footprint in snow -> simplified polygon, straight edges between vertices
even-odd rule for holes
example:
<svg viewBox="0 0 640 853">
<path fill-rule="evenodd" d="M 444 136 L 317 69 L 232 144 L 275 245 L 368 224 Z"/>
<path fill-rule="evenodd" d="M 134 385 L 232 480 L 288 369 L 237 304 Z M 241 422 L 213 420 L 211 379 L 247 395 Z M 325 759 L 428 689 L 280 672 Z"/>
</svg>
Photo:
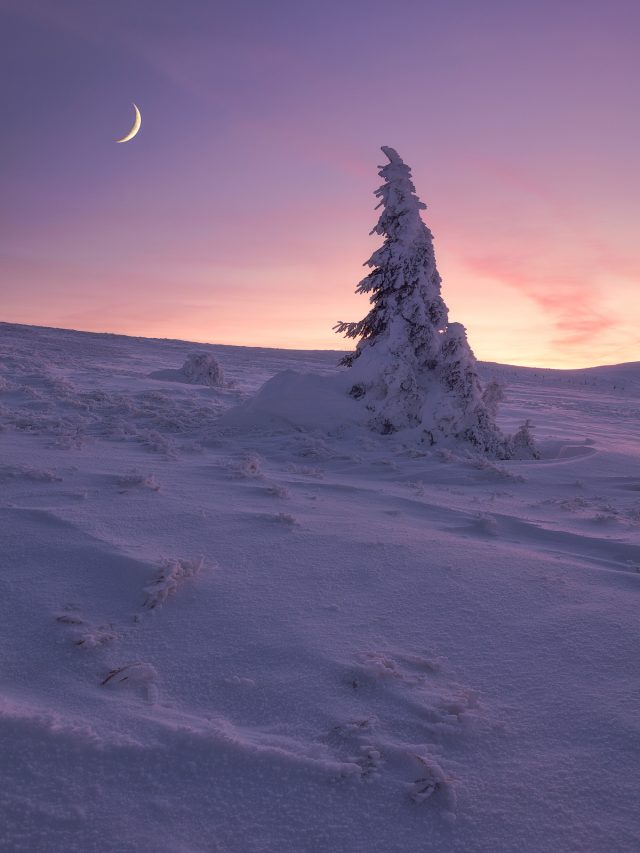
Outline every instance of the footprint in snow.
<svg viewBox="0 0 640 853">
<path fill-rule="evenodd" d="M 378 775 L 380 769 L 384 764 L 384 758 L 380 749 L 373 740 L 373 735 L 376 721 L 373 717 L 353 720 L 334 726 L 323 739 L 337 755 L 341 761 L 357 765 L 360 769 L 360 779 L 369 781 Z"/>
<path fill-rule="evenodd" d="M 461 737 L 475 737 L 486 733 L 485 716 L 475 691 L 445 679 L 442 671 L 444 662 L 442 658 L 401 652 L 396 653 L 368 651 L 357 654 L 358 667 L 350 672 L 351 688 L 370 704 L 361 720 L 354 720 L 333 729 L 325 741 L 344 759 L 360 765 L 362 778 L 375 777 L 381 772 L 388 776 L 395 776 L 414 803 L 421 804 L 429 801 L 446 820 L 455 820 L 456 797 L 453 783 L 444 770 L 440 759 L 426 751 L 438 743 L 438 750 L 445 750 Z M 417 740 L 411 743 L 406 742 L 407 712 L 411 712 Z M 402 736 L 394 731 L 395 712 L 393 705 L 401 704 Z M 374 707 L 379 718 L 370 714 Z M 491 728 L 497 730 L 495 723 Z"/>
<path fill-rule="evenodd" d="M 352 681 L 354 689 L 381 681 L 391 680 L 410 685 L 422 685 L 428 677 L 439 672 L 443 662 L 441 658 L 428 658 L 416 655 L 406 654 L 394 654 L 373 651 L 357 653 L 356 657 L 359 666 Z"/>
<path fill-rule="evenodd" d="M 126 473 L 117 477 L 116 481 L 120 494 L 125 494 L 135 488 L 146 488 L 156 492 L 160 490 L 160 486 L 153 473 L 146 474 L 136 469 L 132 469 Z"/>
<path fill-rule="evenodd" d="M 257 514 L 257 517 L 269 522 L 274 522 L 290 528 L 297 526 L 298 523 L 295 517 L 288 513 L 280 512 L 278 513 L 263 513 Z"/>
<path fill-rule="evenodd" d="M 428 801 L 450 820 L 455 819 L 456 799 L 455 788 L 438 761 L 424 750 L 409 744 L 399 742 L 385 734 L 379 721 L 374 716 L 351 720 L 333 727 L 323 739 L 336 755 L 340 762 L 358 766 L 360 770 L 358 778 L 362 781 L 373 782 L 382 774 L 396 776 L 411 800 L 420 805 Z"/>
<path fill-rule="evenodd" d="M 111 670 L 100 684 L 107 689 L 126 693 L 143 699 L 151 704 L 155 704 L 158 699 L 158 690 L 157 686 L 158 674 L 153 666 L 144 662 L 136 662 Z"/>
<path fill-rule="evenodd" d="M 270 496 L 275 497 L 282 499 L 290 498 L 290 493 L 287 488 L 276 483 L 274 483 L 264 488 L 266 493 Z"/>
<path fill-rule="evenodd" d="M 460 734 L 462 724 L 467 729 L 475 725 L 482 717 L 478 694 L 474 690 L 455 683 L 444 683 L 440 672 L 443 662 L 441 658 L 429 658 L 413 654 L 372 652 L 363 652 L 356 656 L 360 666 L 350 674 L 351 687 L 369 696 L 383 689 L 383 694 L 393 698 L 408 709 L 412 709 L 419 715 L 422 725 L 439 738 Z"/>
<path fill-rule="evenodd" d="M 406 786 L 411 800 L 419 805 L 429 800 L 433 802 L 439 801 L 446 815 L 455 820 L 456 798 L 455 790 L 450 779 L 448 779 L 440 764 L 427 754 L 412 754 L 418 769 L 418 777 Z"/>
<path fill-rule="evenodd" d="M 56 617 L 56 622 L 61 625 L 67 626 L 73 644 L 84 649 L 93 649 L 113 642 L 121 636 L 112 624 L 93 625 L 80 614 L 78 608 L 72 605 L 66 607 L 63 613 Z"/>
</svg>

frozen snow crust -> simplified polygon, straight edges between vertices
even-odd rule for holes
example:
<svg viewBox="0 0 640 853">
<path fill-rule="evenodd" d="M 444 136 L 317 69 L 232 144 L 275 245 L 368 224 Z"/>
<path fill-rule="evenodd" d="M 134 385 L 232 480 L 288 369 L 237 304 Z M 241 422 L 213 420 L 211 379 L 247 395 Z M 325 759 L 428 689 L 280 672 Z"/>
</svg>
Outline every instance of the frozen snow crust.
<svg viewBox="0 0 640 853">
<path fill-rule="evenodd" d="M 640 847 L 635 792 L 640 784 L 638 756 L 637 621 L 640 568 L 639 364 L 570 372 L 479 364 L 481 378 L 508 386 L 498 425 L 508 434 L 531 417 L 542 459 L 497 461 L 461 451 L 460 445 L 425 448 L 401 436 L 375 434 L 358 420 L 363 407 L 343 393 L 338 354 L 206 346 L 0 324 L 0 851 L 166 853 L 331 853 L 635 851 Z M 224 368 L 227 386 L 209 387 L 153 377 L 197 351 L 209 352 Z"/>
</svg>

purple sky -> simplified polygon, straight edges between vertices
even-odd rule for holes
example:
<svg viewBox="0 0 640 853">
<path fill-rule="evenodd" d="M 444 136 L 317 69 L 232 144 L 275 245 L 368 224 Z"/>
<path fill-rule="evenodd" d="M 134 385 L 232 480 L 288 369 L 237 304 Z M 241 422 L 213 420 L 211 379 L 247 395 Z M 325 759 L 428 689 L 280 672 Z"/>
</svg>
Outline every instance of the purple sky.
<svg viewBox="0 0 640 853">
<path fill-rule="evenodd" d="M 424 217 L 436 236 L 436 254 L 452 319 L 465 323 L 477 357 L 524 364 L 575 366 L 640 359 L 640 244 L 637 237 L 640 201 L 640 1 L 542 0 L 359 0 L 219 2 L 212 0 L 0 0 L 1 102 L 3 112 L 0 253 L 2 320 L 227 343 L 316 348 L 349 346 L 330 330 L 337 319 L 360 319 L 368 307 L 353 291 L 379 238 L 370 237 L 382 144 L 394 146 L 412 167 L 418 193 L 429 206 Z M 139 137 L 121 146 L 113 142 L 132 125 L 132 100 L 141 108 L 143 124 Z"/>
</svg>

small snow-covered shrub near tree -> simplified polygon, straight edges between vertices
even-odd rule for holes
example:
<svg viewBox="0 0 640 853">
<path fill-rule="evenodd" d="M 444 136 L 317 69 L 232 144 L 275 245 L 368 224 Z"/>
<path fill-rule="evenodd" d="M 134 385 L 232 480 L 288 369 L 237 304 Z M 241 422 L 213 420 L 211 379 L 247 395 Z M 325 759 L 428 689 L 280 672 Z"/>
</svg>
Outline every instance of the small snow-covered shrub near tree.
<svg viewBox="0 0 640 853">
<path fill-rule="evenodd" d="M 532 433 L 533 425 L 528 418 L 512 437 L 511 441 L 513 457 L 519 459 L 540 459 L 540 453 L 537 447 Z"/>
<path fill-rule="evenodd" d="M 445 438 L 455 438 L 467 442 L 478 450 L 502 458 L 509 456 L 511 444 L 494 423 L 499 394 L 496 389 L 483 389 L 476 368 L 476 362 L 461 324 L 448 322 L 448 310 L 441 296 L 441 279 L 436 266 L 432 235 L 419 214 L 427 206 L 417 197 L 410 170 L 394 149 L 384 146 L 382 150 L 390 162 L 378 171 L 385 183 L 376 191 L 382 212 L 372 232 L 384 236 L 384 241 L 367 262 L 372 271 L 358 284 L 356 292 L 370 294 L 371 310 L 360 322 L 337 322 L 335 330 L 358 341 L 355 351 L 347 355 L 341 362 L 350 369 L 352 377 L 351 396 L 361 400 L 370 412 L 369 426 L 383 434 L 414 428 L 429 445 Z"/>
<path fill-rule="evenodd" d="M 180 371 L 191 383 L 204 385 L 213 387 L 224 385 L 224 372 L 222 367 L 212 354 L 208 353 L 192 353 L 187 358 Z"/>
<path fill-rule="evenodd" d="M 504 389 L 503 385 L 495 380 L 491 380 L 485 387 L 482 396 L 485 407 L 490 415 L 492 417 L 496 417 L 500 403 L 504 400 Z"/>
</svg>

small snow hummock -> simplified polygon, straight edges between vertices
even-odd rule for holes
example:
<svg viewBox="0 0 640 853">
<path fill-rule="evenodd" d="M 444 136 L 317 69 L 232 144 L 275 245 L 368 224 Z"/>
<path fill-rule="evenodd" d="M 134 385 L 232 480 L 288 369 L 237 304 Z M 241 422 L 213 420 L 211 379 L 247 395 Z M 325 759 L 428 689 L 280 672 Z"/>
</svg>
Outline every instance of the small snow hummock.
<svg viewBox="0 0 640 853">
<path fill-rule="evenodd" d="M 417 197 L 410 170 L 394 149 L 384 146 L 382 150 L 390 161 L 378 171 L 385 182 L 375 193 L 383 210 L 372 232 L 385 236 L 384 243 L 366 263 L 372 270 L 356 287 L 356 293 L 370 293 L 371 311 L 359 322 L 337 322 L 335 330 L 359 341 L 355 350 L 340 362 L 350 368 L 351 396 L 362 401 L 370 414 L 369 426 L 384 434 L 415 428 L 429 445 L 443 438 L 461 439 L 480 451 L 503 458 L 511 455 L 511 441 L 501 433 L 495 422 L 496 394 L 492 388 L 487 400 L 477 373 L 476 362 L 461 324 L 448 322 L 448 310 L 441 296 L 441 279 L 436 267 L 432 235 L 419 214 L 427 206 Z"/>
<path fill-rule="evenodd" d="M 183 374 L 190 383 L 211 386 L 220 386 L 224 384 L 224 372 L 222 367 L 212 354 L 204 352 L 190 354 L 183 365 L 180 369 L 180 373 Z"/>
</svg>

